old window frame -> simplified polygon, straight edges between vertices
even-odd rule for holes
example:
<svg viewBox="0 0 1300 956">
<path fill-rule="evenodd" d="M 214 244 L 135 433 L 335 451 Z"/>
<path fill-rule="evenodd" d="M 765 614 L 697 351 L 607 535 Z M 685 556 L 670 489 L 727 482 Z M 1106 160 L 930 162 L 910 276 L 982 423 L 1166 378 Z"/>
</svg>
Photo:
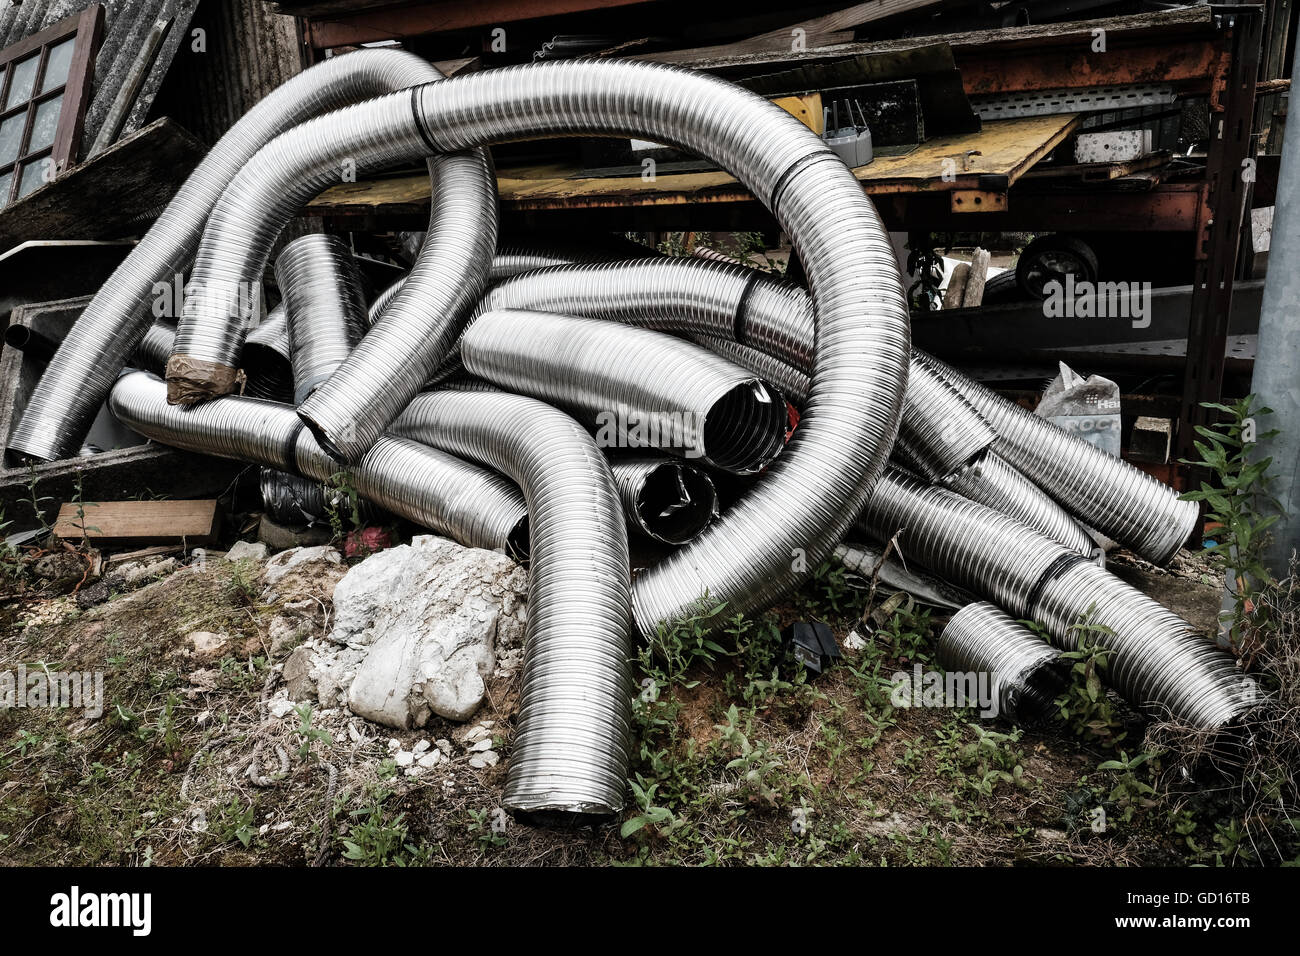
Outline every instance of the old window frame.
<svg viewBox="0 0 1300 956">
<path fill-rule="evenodd" d="M 48 183 L 68 169 L 76 160 L 90 98 L 96 57 L 104 29 L 104 6 L 93 2 L 85 9 L 0 51 L 0 106 L 7 102 L 16 64 L 35 56 L 39 62 L 31 93 L 25 100 L 7 109 L 0 109 L 0 123 L 25 113 L 18 153 L 12 162 L 0 165 L 0 178 L 12 172 L 7 192 L 0 193 L 0 210 L 18 199 L 24 166 L 43 160 L 52 161 L 43 178 Z M 36 150 L 29 149 L 38 106 L 59 96 L 63 96 L 54 138 L 51 146 Z M 70 38 L 75 39 L 67 79 L 57 86 L 42 91 L 50 49 Z"/>
</svg>

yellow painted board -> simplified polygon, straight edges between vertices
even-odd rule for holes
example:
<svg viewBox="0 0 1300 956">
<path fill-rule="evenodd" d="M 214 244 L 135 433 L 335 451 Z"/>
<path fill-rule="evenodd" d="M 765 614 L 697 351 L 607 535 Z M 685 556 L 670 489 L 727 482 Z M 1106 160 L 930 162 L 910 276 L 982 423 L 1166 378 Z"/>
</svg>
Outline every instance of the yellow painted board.
<svg viewBox="0 0 1300 956">
<path fill-rule="evenodd" d="M 982 175 L 1005 176 L 1011 184 L 1066 137 L 1080 122 L 1077 114 L 986 121 L 981 132 L 934 138 L 899 156 L 877 156 L 872 163 L 853 171 L 868 193 L 939 191 L 977 188 Z M 753 197 L 730 174 L 719 171 L 661 175 L 651 181 L 636 177 L 577 178 L 571 164 L 498 169 L 498 191 L 503 206 L 528 209 L 672 205 L 696 202 L 744 202 Z M 373 214 L 427 208 L 429 193 L 427 176 L 414 175 L 334 186 L 317 197 L 306 209 L 308 215 Z"/>
</svg>

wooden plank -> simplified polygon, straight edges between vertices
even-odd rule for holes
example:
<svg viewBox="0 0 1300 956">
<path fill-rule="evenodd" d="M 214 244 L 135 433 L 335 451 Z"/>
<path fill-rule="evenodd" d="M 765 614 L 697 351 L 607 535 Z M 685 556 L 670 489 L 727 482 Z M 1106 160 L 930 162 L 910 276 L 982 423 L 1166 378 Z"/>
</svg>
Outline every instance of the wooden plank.
<svg viewBox="0 0 1300 956">
<path fill-rule="evenodd" d="M 1109 181 L 1161 166 L 1169 161 L 1171 154 L 1167 151 L 1161 151 L 1130 161 L 1111 163 L 1081 163 L 1057 165 L 1030 169 L 1023 174 L 1024 180 L 1055 179 L 1079 179 L 1085 182 Z"/>
<path fill-rule="evenodd" d="M 901 156 L 877 156 L 873 163 L 852 171 L 869 194 L 980 189 L 985 176 L 1002 177 L 1008 187 L 1078 126 L 1077 114 L 987 121 L 982 132 L 935 138 Z M 498 192 L 503 209 L 536 210 L 669 205 L 752 201 L 752 196 L 731 175 L 720 171 L 662 175 L 650 182 L 637 177 L 581 178 L 570 164 L 498 169 Z M 405 215 L 427 213 L 430 185 L 425 174 L 337 185 L 319 195 L 304 211 L 309 216 L 360 215 Z"/>
<path fill-rule="evenodd" d="M 217 538 L 219 518 L 216 499 L 195 500 L 125 501 L 84 504 L 85 537 L 99 546 L 110 544 L 143 546 L 151 543 L 182 542 L 188 545 L 207 545 Z M 78 516 L 76 502 L 62 504 L 54 529 L 56 535 L 66 540 L 79 540 L 83 537 L 82 520 Z"/>
<path fill-rule="evenodd" d="M 175 121 L 164 117 L 123 139 L 65 174 L 0 211 L 0 249 L 6 249 L 24 241 L 38 239 L 110 239 L 137 231 L 141 219 L 168 202 L 203 156 L 207 148 Z"/>
<path fill-rule="evenodd" d="M 943 310 L 961 309 L 965 290 L 970 270 L 970 264 L 965 262 L 959 262 L 953 268 L 943 301 Z"/>
</svg>

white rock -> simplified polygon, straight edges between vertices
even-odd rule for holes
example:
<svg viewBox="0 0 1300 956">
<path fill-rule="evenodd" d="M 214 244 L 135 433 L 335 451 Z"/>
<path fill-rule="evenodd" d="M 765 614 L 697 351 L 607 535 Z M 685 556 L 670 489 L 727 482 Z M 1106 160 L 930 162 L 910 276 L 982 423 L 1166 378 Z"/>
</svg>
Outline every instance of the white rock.
<svg viewBox="0 0 1300 956">
<path fill-rule="evenodd" d="M 470 744 L 478 742 L 491 737 L 491 730 L 484 724 L 479 724 L 468 731 L 464 736 L 465 743 Z"/>
<path fill-rule="evenodd" d="M 335 588 L 333 642 L 356 647 L 369 645 L 369 652 L 357 668 L 348 693 L 348 703 L 354 713 L 381 724 L 405 729 L 424 726 L 433 714 L 458 722 L 468 719 L 480 705 L 486 692 L 484 679 L 493 672 L 495 647 L 499 641 L 522 643 L 523 625 L 519 618 L 501 613 L 506 594 L 519 604 L 526 596 L 526 572 L 503 554 L 464 547 L 441 537 L 419 536 L 409 545 L 385 550 L 352 567 Z"/>
<path fill-rule="evenodd" d="M 485 769 L 488 765 L 486 760 L 482 754 L 476 754 L 470 758 L 468 762 L 470 767 L 476 769 Z"/>
<path fill-rule="evenodd" d="M 277 554 L 265 563 L 265 577 L 268 585 L 274 585 L 296 568 L 305 564 L 318 561 L 334 564 L 341 564 L 341 558 L 337 550 L 327 545 L 290 549 Z"/>
<path fill-rule="evenodd" d="M 410 767 L 414 761 L 414 754 L 409 751 L 405 751 L 399 750 L 394 757 L 395 762 L 398 767 Z"/>
<path fill-rule="evenodd" d="M 390 752 L 394 752 L 400 750 L 401 746 L 401 741 L 395 738 L 390 738 L 387 743 L 388 748 Z"/>
<path fill-rule="evenodd" d="M 477 756 L 479 756 L 487 766 L 496 766 L 499 762 L 500 758 L 498 753 L 493 750 L 488 750 Z"/>
<path fill-rule="evenodd" d="M 491 739 L 484 739 L 474 743 L 468 748 L 470 752 L 475 752 L 479 753 L 487 751 L 492 748 L 492 743 Z"/>
<path fill-rule="evenodd" d="M 415 744 L 412 751 L 417 755 L 429 750 L 431 745 L 429 741 L 422 739 Z"/>
<path fill-rule="evenodd" d="M 440 738 L 435 741 L 435 745 L 442 754 L 449 757 L 453 755 L 454 749 L 452 744 L 448 739 Z"/>
<path fill-rule="evenodd" d="M 366 742 L 368 738 L 355 724 L 350 722 L 347 726 L 347 731 L 350 739 L 355 743 L 360 744 Z"/>
<path fill-rule="evenodd" d="M 266 543 L 241 541 L 235 543 L 226 554 L 225 559 L 232 562 L 244 559 L 252 559 L 258 561 L 266 560 L 269 552 Z"/>
<path fill-rule="evenodd" d="M 859 651 L 863 649 L 867 646 L 867 641 L 855 630 L 848 632 L 844 640 L 844 647 L 849 650 L 854 651 Z"/>
<path fill-rule="evenodd" d="M 417 760 L 417 765 L 426 769 L 431 769 L 441 762 L 442 756 L 438 750 L 432 750 L 419 756 Z"/>
<path fill-rule="evenodd" d="M 292 701 L 284 699 L 270 701 L 269 710 L 273 717 L 278 718 L 282 718 L 290 714 L 294 713 L 295 706 Z"/>
</svg>

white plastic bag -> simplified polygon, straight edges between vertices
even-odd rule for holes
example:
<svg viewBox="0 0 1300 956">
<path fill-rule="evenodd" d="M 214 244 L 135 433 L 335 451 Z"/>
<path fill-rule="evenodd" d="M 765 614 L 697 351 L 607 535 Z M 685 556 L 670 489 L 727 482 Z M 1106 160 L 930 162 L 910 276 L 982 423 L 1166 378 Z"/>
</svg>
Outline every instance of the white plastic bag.
<svg viewBox="0 0 1300 956">
<path fill-rule="evenodd" d="M 1082 439 L 1117 457 L 1121 454 L 1121 437 L 1120 394 L 1118 386 L 1112 381 L 1096 374 L 1083 378 L 1063 363 L 1059 363 L 1060 373 L 1048 386 L 1036 410 L 1037 415 L 1044 417 Z"/>
</svg>

